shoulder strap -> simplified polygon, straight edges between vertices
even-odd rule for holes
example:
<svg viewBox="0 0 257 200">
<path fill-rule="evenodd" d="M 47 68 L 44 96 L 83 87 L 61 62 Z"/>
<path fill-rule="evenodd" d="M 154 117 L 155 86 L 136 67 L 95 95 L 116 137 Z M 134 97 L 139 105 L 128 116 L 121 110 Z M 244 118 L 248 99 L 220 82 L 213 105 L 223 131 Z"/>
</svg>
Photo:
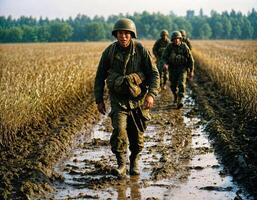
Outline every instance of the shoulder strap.
<svg viewBox="0 0 257 200">
<path fill-rule="evenodd" d="M 108 56 L 109 67 L 110 65 L 111 67 L 114 59 L 114 56 L 116 48 L 117 42 L 112 43 L 109 47 Z M 139 41 L 135 40 L 131 41 L 134 42 L 135 48 L 140 47 L 142 47 L 142 45 Z"/>
<path fill-rule="evenodd" d="M 117 42 L 115 42 L 111 44 L 109 48 L 108 55 L 108 63 L 109 61 L 108 65 L 109 63 L 109 67 L 111 67 L 114 59 L 114 55 L 116 48 Z"/>
</svg>

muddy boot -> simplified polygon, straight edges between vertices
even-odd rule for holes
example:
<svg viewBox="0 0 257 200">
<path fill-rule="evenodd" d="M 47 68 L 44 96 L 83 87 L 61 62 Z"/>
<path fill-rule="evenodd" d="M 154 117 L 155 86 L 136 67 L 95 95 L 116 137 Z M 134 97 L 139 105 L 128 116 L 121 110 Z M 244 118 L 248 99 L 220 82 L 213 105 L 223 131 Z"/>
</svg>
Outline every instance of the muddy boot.
<svg viewBox="0 0 257 200">
<path fill-rule="evenodd" d="M 116 154 L 117 164 L 118 164 L 118 168 L 114 169 L 113 170 L 113 174 L 118 177 L 121 178 L 125 177 L 126 175 L 126 155 L 124 154 Z"/>
<path fill-rule="evenodd" d="M 138 175 L 140 174 L 139 169 L 139 163 L 138 165 L 139 158 L 139 154 L 133 155 L 135 154 L 131 154 L 130 157 L 130 167 L 129 174 L 132 175 Z"/>
<path fill-rule="evenodd" d="M 179 109 L 183 107 L 182 97 L 178 97 L 177 105 L 177 109 Z"/>
</svg>

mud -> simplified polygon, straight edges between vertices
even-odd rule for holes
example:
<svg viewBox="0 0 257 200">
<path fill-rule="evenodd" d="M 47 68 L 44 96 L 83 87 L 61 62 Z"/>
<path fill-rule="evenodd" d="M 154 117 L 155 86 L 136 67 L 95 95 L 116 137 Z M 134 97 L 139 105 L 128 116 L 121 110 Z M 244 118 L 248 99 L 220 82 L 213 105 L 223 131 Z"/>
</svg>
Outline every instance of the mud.
<svg viewBox="0 0 257 200">
<path fill-rule="evenodd" d="M 49 198 L 56 199 L 117 199 L 121 200 L 130 199 L 145 199 L 149 200 L 160 199 L 254 199 L 246 191 L 237 184 L 229 174 L 226 168 L 222 165 L 218 156 L 217 156 L 205 130 L 207 122 L 198 116 L 198 109 L 194 101 L 191 97 L 191 91 L 188 91 L 188 95 L 186 99 L 184 108 L 179 110 L 172 103 L 172 97 L 170 91 L 167 89 L 160 94 L 157 99 L 156 105 L 152 112 L 153 119 L 151 120 L 145 133 L 145 146 L 140 159 L 140 176 L 128 176 L 123 179 L 116 178 L 111 172 L 112 168 L 116 166 L 116 160 L 110 149 L 109 142 L 112 128 L 108 117 L 103 117 L 90 133 L 79 139 L 77 145 L 66 159 L 59 162 L 55 168 L 55 172 L 60 174 L 61 179 L 54 182 L 56 191 L 49 196 Z"/>
<path fill-rule="evenodd" d="M 209 137 L 213 140 L 214 147 L 219 154 L 224 165 L 226 166 L 229 173 L 233 175 L 234 179 L 241 184 L 257 199 L 257 142 L 256 144 L 257 139 L 256 135 L 257 129 L 257 117 L 244 112 L 237 103 L 223 93 L 222 89 L 219 89 L 217 85 L 211 81 L 211 79 L 205 71 L 204 69 L 200 68 L 198 63 L 196 62 L 197 69 L 196 77 L 191 86 L 194 92 L 194 96 L 199 109 L 198 111 L 204 118 L 208 122 L 205 129 L 208 133 Z"/>
</svg>

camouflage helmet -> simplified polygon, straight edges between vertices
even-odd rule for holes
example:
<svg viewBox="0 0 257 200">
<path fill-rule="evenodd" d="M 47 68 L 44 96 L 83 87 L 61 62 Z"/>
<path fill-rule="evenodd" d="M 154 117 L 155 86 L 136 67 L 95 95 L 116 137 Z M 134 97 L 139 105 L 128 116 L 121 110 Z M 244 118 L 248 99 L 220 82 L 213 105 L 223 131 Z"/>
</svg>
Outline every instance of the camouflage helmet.
<svg viewBox="0 0 257 200">
<path fill-rule="evenodd" d="M 163 29 L 160 34 L 160 38 L 161 37 L 165 35 L 169 36 L 167 35 L 169 35 L 168 30 L 164 29 Z"/>
<path fill-rule="evenodd" d="M 186 31 L 183 29 L 181 29 L 180 32 L 183 38 L 184 37 L 186 36 Z"/>
<path fill-rule="evenodd" d="M 174 31 L 171 36 L 171 40 L 176 39 L 174 38 L 178 38 L 182 39 L 182 34 L 178 31 Z"/>
<path fill-rule="evenodd" d="M 126 18 L 122 18 L 115 22 L 112 32 L 112 35 L 116 37 L 117 31 L 122 30 L 129 31 L 133 34 L 131 34 L 133 38 L 137 38 L 137 35 L 135 23 L 130 19 Z"/>
</svg>

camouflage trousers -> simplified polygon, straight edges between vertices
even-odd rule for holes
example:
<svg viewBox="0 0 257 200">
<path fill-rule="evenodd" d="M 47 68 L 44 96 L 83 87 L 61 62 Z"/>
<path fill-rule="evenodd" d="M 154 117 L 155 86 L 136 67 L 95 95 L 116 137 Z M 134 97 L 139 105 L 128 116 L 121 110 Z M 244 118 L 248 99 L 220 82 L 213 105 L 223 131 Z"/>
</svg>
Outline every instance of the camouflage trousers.
<svg viewBox="0 0 257 200">
<path fill-rule="evenodd" d="M 110 114 L 111 119 L 112 121 L 113 131 L 110 139 L 111 149 L 114 154 L 125 154 L 127 151 L 128 143 L 129 145 L 130 152 L 136 155 L 141 152 L 144 146 L 144 131 L 146 127 L 145 121 L 141 121 L 136 112 L 136 110 L 132 111 L 132 110 L 117 109 L 113 109 Z M 140 126 L 139 123 L 144 123 Z"/>
<path fill-rule="evenodd" d="M 183 98 L 185 95 L 186 89 L 187 71 L 186 69 L 173 69 L 173 68 L 169 70 L 169 78 L 171 85 L 170 85 L 172 93 L 175 94 L 177 94 L 177 96 Z"/>
<path fill-rule="evenodd" d="M 164 64 L 165 63 L 161 60 L 158 60 L 157 63 L 157 67 L 159 72 L 160 78 L 160 85 L 161 87 L 166 85 L 167 81 L 169 77 L 168 76 L 168 70 L 164 70 L 163 66 Z"/>
</svg>

